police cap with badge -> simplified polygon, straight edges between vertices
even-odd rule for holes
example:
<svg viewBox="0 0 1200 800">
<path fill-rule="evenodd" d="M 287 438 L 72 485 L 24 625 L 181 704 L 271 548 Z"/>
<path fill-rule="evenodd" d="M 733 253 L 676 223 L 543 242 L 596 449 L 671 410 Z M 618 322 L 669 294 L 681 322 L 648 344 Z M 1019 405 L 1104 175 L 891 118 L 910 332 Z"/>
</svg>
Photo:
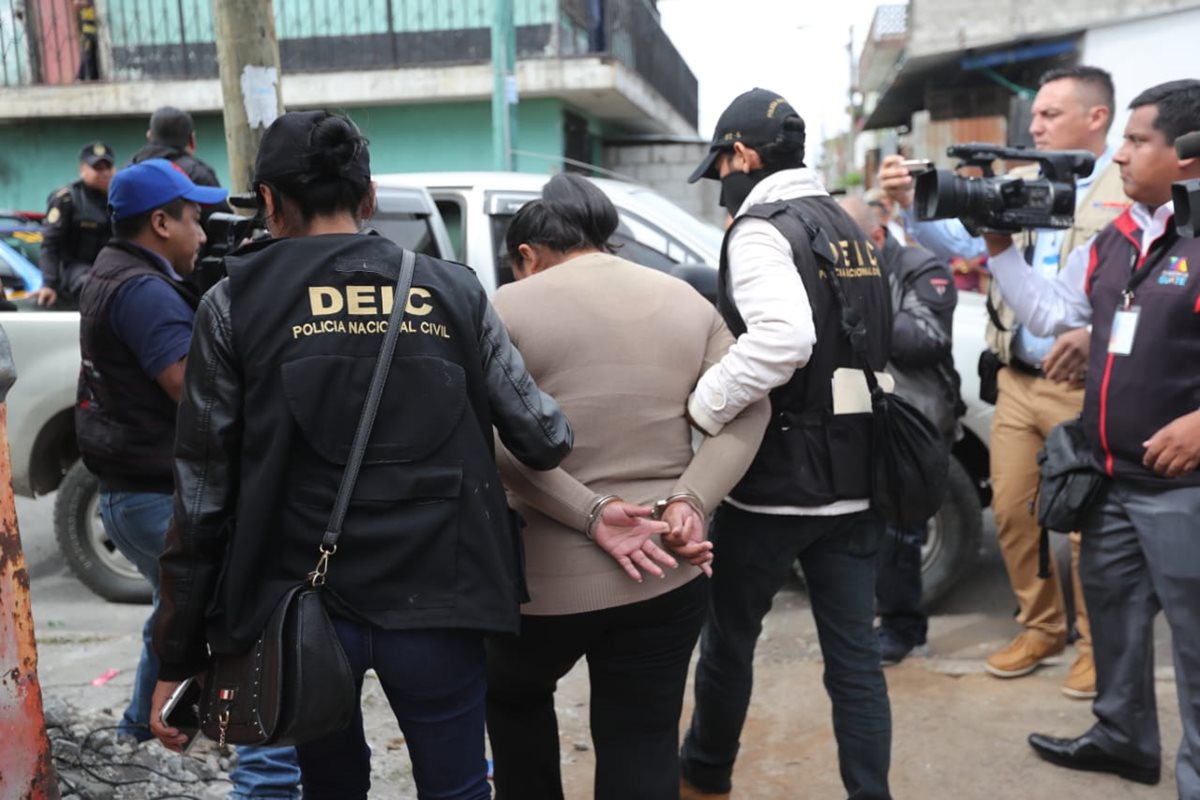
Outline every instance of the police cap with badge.
<svg viewBox="0 0 1200 800">
<path fill-rule="evenodd" d="M 80 152 L 79 161 L 87 166 L 94 167 L 100 163 L 105 162 L 110 166 L 115 165 L 115 156 L 111 148 L 103 142 L 93 142 L 84 146 Z"/>
</svg>

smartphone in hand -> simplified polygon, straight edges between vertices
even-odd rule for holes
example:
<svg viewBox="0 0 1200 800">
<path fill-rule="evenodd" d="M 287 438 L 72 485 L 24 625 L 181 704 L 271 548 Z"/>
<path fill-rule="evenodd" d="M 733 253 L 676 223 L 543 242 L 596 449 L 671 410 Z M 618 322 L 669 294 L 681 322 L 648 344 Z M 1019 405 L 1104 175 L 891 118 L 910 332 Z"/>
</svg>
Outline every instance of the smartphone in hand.
<svg viewBox="0 0 1200 800">
<path fill-rule="evenodd" d="M 160 713 L 160 720 L 165 726 L 177 729 L 189 738 L 185 750 L 194 744 L 200 731 L 199 706 L 201 695 L 201 685 L 193 678 L 189 678 L 180 684 L 167 700 Z"/>
<path fill-rule="evenodd" d="M 915 176 L 934 169 L 934 165 L 932 161 L 928 159 L 908 159 L 901 162 L 899 166 L 908 171 L 910 175 Z"/>
</svg>

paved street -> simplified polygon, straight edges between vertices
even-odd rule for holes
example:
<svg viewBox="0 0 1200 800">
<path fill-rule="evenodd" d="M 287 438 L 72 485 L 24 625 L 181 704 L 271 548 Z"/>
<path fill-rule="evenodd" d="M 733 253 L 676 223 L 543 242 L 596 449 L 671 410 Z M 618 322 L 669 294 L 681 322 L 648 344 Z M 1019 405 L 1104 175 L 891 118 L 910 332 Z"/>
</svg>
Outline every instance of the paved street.
<svg viewBox="0 0 1200 800">
<path fill-rule="evenodd" d="M 1157 649 L 1159 708 L 1167 752 L 1162 785 L 1144 788 L 1109 776 L 1072 773 L 1044 765 L 1023 741 L 1031 730 L 1070 736 L 1083 731 L 1091 720 L 1089 703 L 1068 700 L 1058 691 L 1073 654 L 1029 677 L 1005 683 L 982 672 L 985 655 L 1015 634 L 1013 603 L 990 528 L 977 570 L 938 609 L 931 628 L 931 658 L 912 660 L 887 671 L 895 720 L 892 779 L 896 798 L 1012 798 L 1031 800 L 1087 797 L 1091 800 L 1175 797 L 1172 767 L 1180 730 L 1165 627 L 1160 620 Z M 783 592 L 769 618 L 756 662 L 756 689 L 735 780 L 737 800 L 788 798 L 834 798 L 842 796 L 816 638 L 805 595 L 798 584 Z M 52 497 L 36 501 L 18 500 L 18 514 L 33 582 L 35 620 L 39 638 L 40 676 L 44 692 L 88 709 L 107 710 L 114 720 L 127 700 L 147 608 L 101 602 L 67 572 L 52 540 Z M 579 667 L 562 682 L 557 703 L 562 735 L 563 772 L 569 800 L 589 799 L 593 757 L 588 736 L 586 671 Z M 401 738 L 378 685 L 368 681 L 366 707 L 369 738 L 375 751 L 373 797 L 406 800 L 415 796 Z M 115 678 L 96 688 L 90 682 L 110 668 L 119 671 Z"/>
</svg>

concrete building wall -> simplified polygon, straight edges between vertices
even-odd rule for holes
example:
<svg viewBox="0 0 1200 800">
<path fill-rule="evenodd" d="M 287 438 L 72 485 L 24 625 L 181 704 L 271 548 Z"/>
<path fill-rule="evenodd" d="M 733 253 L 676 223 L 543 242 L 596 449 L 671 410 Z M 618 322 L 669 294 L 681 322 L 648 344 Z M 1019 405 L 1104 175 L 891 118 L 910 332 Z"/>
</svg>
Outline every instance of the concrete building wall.
<svg viewBox="0 0 1200 800">
<path fill-rule="evenodd" d="M 1119 147 L 1129 113 L 1128 104 L 1143 90 L 1165 81 L 1196 77 L 1196 49 L 1200 39 L 1200 7 L 1116 25 L 1099 27 L 1088 31 L 1083 42 L 1081 62 L 1101 67 L 1112 72 L 1115 86 L 1117 111 L 1109 135 L 1110 145 Z"/>
<path fill-rule="evenodd" d="M 604 168 L 653 189 L 694 215 L 720 226 L 724 224 L 725 210 L 719 206 L 720 184 L 716 181 L 702 180 L 690 185 L 686 180 L 708 151 L 708 143 L 661 142 L 657 143 L 613 143 L 604 147 L 602 164 Z"/>
<path fill-rule="evenodd" d="M 1094 26 L 1156 13 L 1200 7 L 1198 0 L 1059 0 L 1049 3 L 1038 0 L 994 0 L 984 3 L 973 0 L 910 0 L 908 57 L 965 49 L 1032 36 L 1088 29 Z"/>
<path fill-rule="evenodd" d="M 490 105 L 484 101 L 354 109 L 349 112 L 371 142 L 372 168 L 375 173 L 414 171 L 487 170 L 492 168 Z M 0 125 L 0 209 L 44 210 L 48 193 L 78 177 L 78 151 L 87 141 L 102 140 L 112 147 L 121 166 L 144 144 L 148 117 L 71 120 L 41 119 Z M 534 155 L 516 156 L 515 168 L 520 171 L 544 173 L 560 167 L 563 150 L 563 102 L 552 99 L 530 99 L 517 104 L 517 148 Z M 198 156 L 214 168 L 223 183 L 228 183 L 228 166 L 222 118 L 218 115 L 196 116 Z"/>
</svg>

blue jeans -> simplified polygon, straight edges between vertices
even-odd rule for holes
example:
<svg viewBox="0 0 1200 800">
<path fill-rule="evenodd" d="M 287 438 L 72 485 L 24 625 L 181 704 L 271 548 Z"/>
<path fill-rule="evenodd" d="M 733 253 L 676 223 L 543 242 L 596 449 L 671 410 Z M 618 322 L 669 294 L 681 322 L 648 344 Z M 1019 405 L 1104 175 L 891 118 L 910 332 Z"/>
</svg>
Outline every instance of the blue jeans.
<svg viewBox="0 0 1200 800">
<path fill-rule="evenodd" d="M 119 732 L 144 741 L 152 737 L 149 731 L 150 706 L 158 675 L 159 662 L 152 645 L 153 616 L 159 605 L 159 579 L 158 560 L 173 513 L 172 496 L 167 494 L 144 492 L 102 492 L 100 496 L 100 511 L 106 532 L 117 548 L 149 582 L 153 589 L 153 610 L 143 626 L 143 646 L 133 686 L 133 695 L 118 727 Z M 297 800 L 300 796 L 297 786 L 300 776 L 293 748 L 269 748 L 239 747 L 238 766 L 229 775 L 233 785 L 230 800 L 253 798 Z"/>
<path fill-rule="evenodd" d="M 153 609 L 157 609 L 159 602 L 159 583 L 158 558 L 164 546 L 165 533 L 172 517 L 172 496 L 160 493 L 118 492 L 100 492 L 100 512 L 106 533 L 117 548 L 149 582 L 153 589 Z M 159 663 L 152 646 L 152 612 L 143 626 L 143 646 L 133 686 L 133 695 L 119 725 L 119 731 L 143 741 L 153 738 L 148 727 L 151 702 L 157 679 Z"/>
<path fill-rule="evenodd" d="M 483 638 L 480 632 L 456 630 L 387 630 L 334 617 L 335 626 L 360 692 L 366 669 L 374 669 L 406 740 L 419 797 L 423 800 L 490 800 L 492 794 L 488 781 L 484 746 L 485 658 Z M 370 787 L 370 750 L 364 737 L 361 707 L 345 730 L 297 747 L 306 800 L 366 800 Z"/>
<path fill-rule="evenodd" d="M 753 656 L 764 618 L 798 557 L 804 573 L 824 662 L 824 683 L 832 703 L 832 719 L 842 780 L 850 800 L 890 800 L 888 781 L 891 739 L 890 707 L 873 624 L 874 612 L 875 560 L 884 523 L 869 512 L 829 517 L 756 514 L 723 504 L 716 511 L 710 533 L 716 553 L 708 615 L 701 633 L 700 657 L 695 674 L 695 708 L 681 752 L 681 775 L 700 790 L 712 793 L 730 792 L 731 777 L 751 696 Z"/>
</svg>

